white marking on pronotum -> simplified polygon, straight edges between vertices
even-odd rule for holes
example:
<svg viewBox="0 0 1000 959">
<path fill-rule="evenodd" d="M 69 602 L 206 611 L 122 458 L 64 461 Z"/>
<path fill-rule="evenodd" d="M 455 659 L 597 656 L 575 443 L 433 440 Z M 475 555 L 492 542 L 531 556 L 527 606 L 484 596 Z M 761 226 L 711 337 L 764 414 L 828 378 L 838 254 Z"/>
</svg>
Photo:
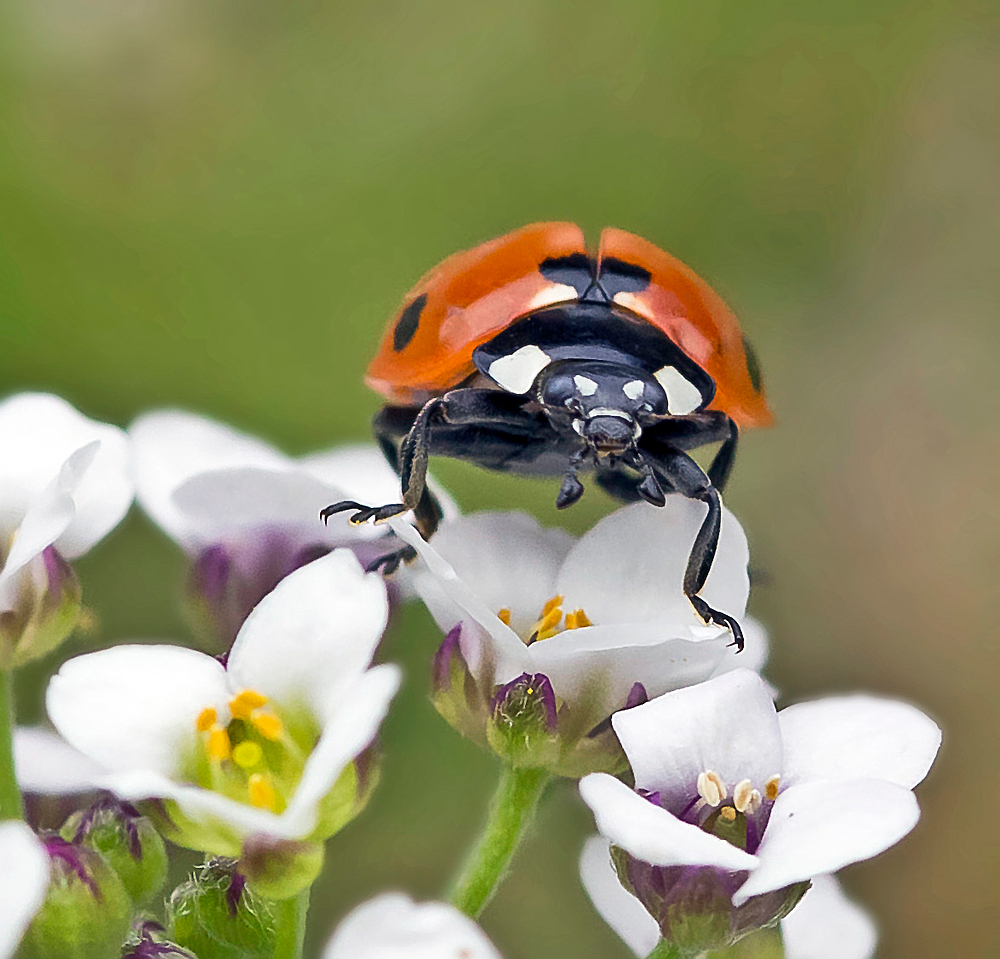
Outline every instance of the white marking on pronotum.
<svg viewBox="0 0 1000 959">
<path fill-rule="evenodd" d="M 574 383 L 579 393 L 584 396 L 590 396 L 596 393 L 598 386 L 596 382 L 588 377 L 581 375 L 573 375 Z"/>
<path fill-rule="evenodd" d="M 644 383 L 640 380 L 634 380 L 624 384 L 623 389 L 624 394 L 631 400 L 635 400 L 642 396 L 644 389 Z"/>
<path fill-rule="evenodd" d="M 530 389 L 539 372 L 549 364 L 551 358 L 535 344 L 527 344 L 511 354 L 494 360 L 489 366 L 488 373 L 491 378 L 504 389 L 512 393 L 523 394 Z"/>
<path fill-rule="evenodd" d="M 660 383 L 666 393 L 669 413 L 673 415 L 684 415 L 692 412 L 702 406 L 703 400 L 702 393 L 673 366 L 665 366 L 654 374 L 655 379 Z"/>
</svg>

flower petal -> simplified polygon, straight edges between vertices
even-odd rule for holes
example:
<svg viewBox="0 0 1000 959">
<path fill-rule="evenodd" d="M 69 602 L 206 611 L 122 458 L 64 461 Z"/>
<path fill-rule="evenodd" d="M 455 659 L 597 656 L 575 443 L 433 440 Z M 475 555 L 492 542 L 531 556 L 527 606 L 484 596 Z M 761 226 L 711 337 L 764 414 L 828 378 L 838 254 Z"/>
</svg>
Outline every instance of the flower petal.
<svg viewBox="0 0 1000 959">
<path fill-rule="evenodd" d="M 504 607 L 511 611 L 510 627 L 525 635 L 540 615 L 544 605 L 556 592 L 556 575 L 574 540 L 564 530 L 543 528 L 534 518 L 520 512 L 478 512 L 443 525 L 434 538 L 434 548 L 494 616 Z M 429 594 L 425 602 L 441 628 L 446 631 L 456 625 L 460 616 L 453 606 L 445 607 Z"/>
<path fill-rule="evenodd" d="M 13 956 L 24 933 L 45 899 L 49 881 L 50 869 L 49 856 L 43 844 L 26 824 L 16 821 L 0 822 L 0 863 L 4 864 L 0 872 L 0 959 L 8 959 Z"/>
<path fill-rule="evenodd" d="M 252 688 L 283 703 L 300 699 L 323 721 L 335 705 L 338 691 L 350 687 L 368 666 L 384 630 L 389 613 L 384 584 L 377 574 L 366 574 L 350 550 L 337 550 L 293 572 L 257 605 L 240 630 L 229 656 L 227 670 L 232 688 Z"/>
<path fill-rule="evenodd" d="M 69 744 L 109 770 L 149 769 L 168 776 L 177 771 L 185 745 L 193 741 L 197 716 L 208 706 L 224 711 L 226 707 L 226 678 L 224 669 L 216 660 L 202 653 L 180 647 L 124 645 L 70 659 L 50 681 L 45 698 L 49 718 Z"/>
<path fill-rule="evenodd" d="M 410 524 L 394 519 L 388 523 L 398 537 L 416 550 L 423 564 L 415 569 L 412 576 L 413 584 L 443 630 L 448 631 L 458 622 L 479 624 L 482 641 L 490 643 L 489 654 L 476 659 L 495 665 L 497 683 L 503 683 L 530 669 L 531 663 L 527 648 L 517 634 L 500 620 L 496 614 L 458 575 L 448 562 Z M 442 625 L 450 621 L 451 626 Z"/>
<path fill-rule="evenodd" d="M 761 843 L 757 851 L 760 864 L 734 896 L 733 902 L 738 905 L 753 896 L 822 874 L 831 873 L 851 863 L 871 858 L 897 842 L 915 826 L 919 818 L 919 808 L 912 792 L 893 783 L 870 779 L 813 781 L 792 786 L 782 792 L 775 802 Z"/>
<path fill-rule="evenodd" d="M 316 806 L 330 790 L 345 767 L 373 741 L 401 682 L 402 672 L 397 666 L 389 664 L 375 667 L 358 678 L 330 711 L 330 717 L 315 748 L 307 760 L 300 782 L 284 815 L 287 829 L 295 836 L 307 835 L 314 827 Z"/>
<path fill-rule="evenodd" d="M 7 539 L 17 528 L 35 497 L 57 477 L 64 463 L 76 451 L 95 441 L 101 443 L 93 459 L 73 491 L 75 510 L 73 520 L 61 535 L 57 545 L 62 555 L 69 560 L 81 555 L 115 526 L 125 514 L 131 501 L 133 490 L 128 471 L 129 451 L 127 437 L 119 428 L 86 418 L 63 399 L 49 394 L 23 392 L 0 403 L 0 447 L 4 452 L 0 466 L 0 539 Z"/>
<path fill-rule="evenodd" d="M 679 495 L 670 495 L 662 508 L 639 502 L 618 510 L 598 522 L 570 551 L 558 576 L 557 591 L 564 596 L 567 608 L 582 607 L 593 622 L 602 624 L 644 620 L 674 621 L 680 616 L 685 623 L 698 624 L 702 622 L 683 596 L 682 582 L 694 539 L 708 508 L 703 504 Z M 745 536 L 736 518 L 724 508 L 717 554 L 701 596 L 712 606 L 738 617 L 744 613 L 749 590 L 747 567 L 749 554 Z"/>
<path fill-rule="evenodd" d="M 937 724 L 917 708 L 906 703 L 860 694 L 851 696 L 833 697 L 791 706 L 777 714 L 785 751 L 785 780 L 788 784 L 826 778 L 878 778 L 912 789 L 925 777 L 939 749 L 942 733 Z"/>
<path fill-rule="evenodd" d="M 323 959 L 500 959 L 500 955 L 476 923 L 450 905 L 434 902 L 416 904 L 406 895 L 399 893 L 385 893 L 356 908 L 341 922 L 323 952 Z"/>
<path fill-rule="evenodd" d="M 836 878 L 831 875 L 813 877 L 811 887 L 792 911 L 781 923 L 785 959 L 871 959 L 875 951 L 877 936 L 875 925 L 866 911 L 847 897 Z"/>
<path fill-rule="evenodd" d="M 11 608 L 16 600 L 15 576 L 30 562 L 63 535 L 73 521 L 76 511 L 73 495 L 84 474 L 94 460 L 100 445 L 98 440 L 71 453 L 60 469 L 56 477 L 32 500 L 16 532 L 16 537 L 0 574 L 0 608 Z"/>
<path fill-rule="evenodd" d="M 547 675 L 560 699 L 576 703 L 586 701 L 589 717 L 595 725 L 623 707 L 634 684 L 641 682 L 650 697 L 702 681 L 710 675 L 724 653 L 729 640 L 728 633 L 698 642 L 664 637 L 658 624 L 641 623 L 629 625 L 594 626 L 563 632 L 552 638 L 534 643 L 526 649 L 532 665 L 528 671 Z"/>
<path fill-rule="evenodd" d="M 105 772 L 103 767 L 70 745 L 58 735 L 40 727 L 17 727 L 14 734 L 14 746 L 15 764 L 18 783 L 24 792 L 51 795 L 69 794 L 87 791 L 98 787 Z"/>
<path fill-rule="evenodd" d="M 188 550 L 198 548 L 197 530 L 172 500 L 175 490 L 193 476 L 212 470 L 249 466 L 278 470 L 289 468 L 291 461 L 265 442 L 205 417 L 177 410 L 159 410 L 136 418 L 128 431 L 133 445 L 137 494 L 141 506 L 166 533 Z"/>
<path fill-rule="evenodd" d="M 660 792 L 665 800 L 686 802 L 691 799 L 700 773 L 714 770 L 729 787 L 746 778 L 759 788 L 782 768 L 781 743 L 775 709 L 768 688 L 758 674 L 740 668 L 696 686 L 679 689 L 613 716 L 612 723 L 633 768 L 637 788 Z"/>
<path fill-rule="evenodd" d="M 602 836 L 593 836 L 586 840 L 580 859 L 580 873 L 582 883 L 597 911 L 605 921 L 637 956 L 645 957 L 655 948 L 660 938 L 660 931 L 656 921 L 639 901 L 620 882 L 610 859 L 610 842 Z"/>
<path fill-rule="evenodd" d="M 610 775 L 594 772 L 580 781 L 580 793 L 594 813 L 599 832 L 637 859 L 656 865 L 707 865 L 732 870 L 753 869 L 757 864 L 758 858 L 692 825 L 682 822 L 670 813 L 642 797 Z"/>
</svg>

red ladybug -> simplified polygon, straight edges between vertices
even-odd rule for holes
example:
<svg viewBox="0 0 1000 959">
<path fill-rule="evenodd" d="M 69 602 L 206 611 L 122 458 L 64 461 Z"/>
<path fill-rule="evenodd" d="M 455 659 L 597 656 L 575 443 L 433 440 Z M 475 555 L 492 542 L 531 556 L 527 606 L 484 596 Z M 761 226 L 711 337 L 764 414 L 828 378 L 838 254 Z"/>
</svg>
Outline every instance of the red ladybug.
<svg viewBox="0 0 1000 959">
<path fill-rule="evenodd" d="M 441 513 L 425 482 L 429 454 L 457 457 L 490 469 L 563 477 L 556 506 L 568 507 L 584 493 L 580 473 L 592 471 L 595 481 L 618 499 L 663 505 L 665 493 L 675 491 L 707 503 L 708 512 L 693 546 L 683 588 L 703 620 L 730 627 L 739 648 L 744 644 L 738 622 L 698 597 L 713 562 L 721 521 L 720 491 L 730 473 L 740 428 L 772 424 L 755 359 L 734 316 L 720 297 L 687 266 L 639 236 L 609 227 L 602 232 L 596 256 L 588 253 L 581 228 L 572 223 L 537 223 L 447 258 L 416 285 L 387 329 L 365 381 L 390 401 L 374 420 L 375 435 L 401 478 L 404 502 L 369 508 L 352 501 L 323 509 L 322 518 L 353 509 L 352 522 L 379 521 L 412 508 L 424 537 L 432 535 Z M 685 451 L 716 441 L 723 443 L 706 473 Z M 403 554 L 391 554 L 377 564 L 394 570 Z"/>
</svg>

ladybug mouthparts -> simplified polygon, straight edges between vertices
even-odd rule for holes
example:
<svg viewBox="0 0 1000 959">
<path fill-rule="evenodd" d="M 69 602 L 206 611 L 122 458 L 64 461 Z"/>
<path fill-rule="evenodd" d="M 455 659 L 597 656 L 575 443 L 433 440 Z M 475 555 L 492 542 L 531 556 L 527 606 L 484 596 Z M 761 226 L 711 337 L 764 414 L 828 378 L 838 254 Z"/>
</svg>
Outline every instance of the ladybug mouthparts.
<svg viewBox="0 0 1000 959">
<path fill-rule="evenodd" d="M 599 455 L 604 455 L 622 453 L 633 444 L 641 432 L 641 427 L 627 412 L 613 409 L 596 409 L 591 412 L 583 423 L 581 434 Z"/>
</svg>

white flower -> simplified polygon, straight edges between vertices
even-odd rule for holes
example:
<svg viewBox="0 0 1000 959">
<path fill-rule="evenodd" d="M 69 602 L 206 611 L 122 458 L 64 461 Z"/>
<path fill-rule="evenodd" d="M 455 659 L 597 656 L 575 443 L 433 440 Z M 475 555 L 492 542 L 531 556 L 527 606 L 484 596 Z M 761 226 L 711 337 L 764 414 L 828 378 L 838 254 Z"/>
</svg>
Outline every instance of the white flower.
<svg viewBox="0 0 1000 959">
<path fill-rule="evenodd" d="M 399 893 L 384 893 L 357 907 L 339 925 L 325 949 L 322 959 L 500 959 L 500 955 L 475 922 L 450 905 L 438 902 L 415 903 L 406 895 Z"/>
<path fill-rule="evenodd" d="M 869 959 L 874 953 L 877 938 L 874 924 L 866 911 L 846 897 L 837 879 L 829 874 L 813 877 L 811 887 L 788 915 L 779 922 L 785 959 Z M 637 956 L 646 957 L 661 938 L 658 924 L 639 901 L 620 884 L 609 855 L 609 841 L 602 837 L 592 837 L 585 843 L 580 862 L 581 880 L 599 914 Z"/>
<path fill-rule="evenodd" d="M 179 411 L 161 410 L 138 417 L 129 430 L 135 450 L 137 499 L 156 524 L 195 560 L 191 586 L 196 598 L 206 605 L 214 633 L 230 642 L 250 609 L 288 572 L 338 546 L 350 546 L 365 563 L 391 552 L 397 544 L 386 529 L 367 525 L 353 526 L 341 517 L 325 525 L 319 519 L 320 509 L 344 498 L 375 504 L 399 501 L 399 481 L 375 445 L 347 446 L 296 459 L 285 455 L 265 442 L 207 418 Z M 448 516 L 457 513 L 452 501 L 434 486 Z"/>
<path fill-rule="evenodd" d="M 72 747 L 54 732 L 38 727 L 16 727 L 14 734 L 14 755 L 17 780 L 22 792 L 43 795 L 58 795 L 78 793 L 98 788 L 106 772 L 102 766 Z"/>
<path fill-rule="evenodd" d="M 747 650 L 738 656 L 727 647 L 732 638 L 728 630 L 704 624 L 681 589 L 691 546 L 707 507 L 675 494 L 662 509 L 641 503 L 622 508 L 603 519 L 578 541 L 559 529 L 545 529 L 522 513 L 479 513 L 445 524 L 428 546 L 414 530 L 398 526 L 396 532 L 419 551 L 426 568 L 413 570 L 415 588 L 444 632 L 461 623 L 460 653 L 477 679 L 499 687 L 524 674 L 547 676 L 558 701 L 570 703 L 580 711 L 579 722 L 599 723 L 624 705 L 637 682 L 650 696 L 701 681 L 731 663 L 759 661 L 764 632 L 750 624 Z M 749 588 L 747 573 L 748 550 L 743 531 L 731 513 L 724 511 L 718 552 L 702 595 L 712 606 L 740 618 L 744 614 Z"/>
<path fill-rule="evenodd" d="M 75 622 L 78 600 L 75 578 L 67 562 L 83 554 L 114 528 L 127 512 L 132 497 L 127 436 L 115 427 L 88 419 L 63 400 L 48 394 L 24 393 L 0 402 L 0 577 L 0 628 L 11 648 L 8 658 L 14 666 L 45 652 L 62 639 Z M 16 650 L 20 643 L 31 649 Z"/>
<path fill-rule="evenodd" d="M 44 902 L 49 882 L 49 856 L 44 845 L 24 823 L 16 821 L 0 822 L 0 936 L 0 959 L 8 959 L 13 956 L 25 931 Z"/>
<path fill-rule="evenodd" d="M 699 685 L 669 693 L 648 703 L 616 714 L 611 721 L 631 764 L 637 792 L 605 774 L 588 775 L 580 784 L 582 796 L 595 813 L 599 831 L 637 863 L 661 867 L 700 866 L 712 867 L 736 906 L 873 856 L 900 840 L 916 824 L 920 813 L 911 789 L 924 778 L 937 752 L 942 734 L 936 724 L 913 706 L 863 695 L 830 698 L 796 705 L 777 713 L 766 685 L 755 673 L 739 669 Z"/>
<path fill-rule="evenodd" d="M 182 843 L 214 854 L 238 856 L 247 839 L 322 840 L 355 814 L 366 784 L 355 760 L 371 743 L 400 681 L 397 666 L 368 667 L 387 620 L 387 601 L 380 577 L 364 573 L 350 551 L 335 551 L 288 576 L 256 607 L 237 636 L 226 665 L 207 655 L 180 647 L 125 645 L 69 660 L 49 684 L 46 703 L 51 720 L 67 742 L 107 771 L 100 784 L 128 800 L 165 799 Z"/>
</svg>

